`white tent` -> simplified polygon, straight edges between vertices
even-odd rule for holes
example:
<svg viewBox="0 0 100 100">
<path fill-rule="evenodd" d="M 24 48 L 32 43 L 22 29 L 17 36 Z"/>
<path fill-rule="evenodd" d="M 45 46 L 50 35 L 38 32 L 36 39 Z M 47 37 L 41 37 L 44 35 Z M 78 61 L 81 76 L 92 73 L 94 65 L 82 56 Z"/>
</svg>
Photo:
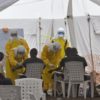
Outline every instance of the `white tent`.
<svg viewBox="0 0 100 100">
<path fill-rule="evenodd" d="M 6 25 L 7 26 L 11 28 L 23 28 L 25 33 L 25 38 L 28 42 L 31 48 L 32 47 L 37 47 L 41 52 L 41 49 L 46 40 L 49 40 L 51 36 L 55 36 L 56 33 L 58 28 L 62 26 L 63 27 L 65 28 L 67 34 L 66 35 L 69 40 L 70 40 L 71 37 L 72 46 L 73 45 L 77 47 L 80 54 L 86 57 L 89 66 L 97 68 L 100 66 L 100 44 L 99 46 L 100 38 L 100 34 L 99 36 L 100 30 L 100 6 L 99 6 L 90 0 L 19 0 L 19 1 L 8 8 L 1 12 L 0 13 L 0 19 L 1 17 L 0 24 L 0 28 L 1 28 Z M 41 17 L 40 21 L 39 18 L 39 17 Z M 92 53 L 92 57 L 91 55 Z"/>
<path fill-rule="evenodd" d="M 0 17 L 4 19 L 4 18 L 11 19 L 18 19 L 25 18 L 25 19 L 32 18 L 30 19 L 36 18 L 40 18 L 38 17 L 49 19 L 56 18 L 54 19 L 61 18 L 65 18 L 67 15 L 68 4 L 69 0 L 20 0 L 8 8 L 1 12 L 0 13 Z M 100 7 L 98 6 L 90 0 L 73 0 L 73 16 L 85 16 L 86 14 L 95 15 L 100 15 Z M 7 1 L 11 1 L 13 0 L 9 0 Z M 1 1 L 3 0 L 0 0 Z"/>
</svg>

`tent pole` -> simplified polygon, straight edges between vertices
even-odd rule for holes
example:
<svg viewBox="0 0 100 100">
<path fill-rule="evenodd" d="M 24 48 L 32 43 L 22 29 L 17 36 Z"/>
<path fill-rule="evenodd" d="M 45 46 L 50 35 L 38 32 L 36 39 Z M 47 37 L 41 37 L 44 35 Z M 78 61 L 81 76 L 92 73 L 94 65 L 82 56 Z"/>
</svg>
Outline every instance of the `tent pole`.
<svg viewBox="0 0 100 100">
<path fill-rule="evenodd" d="M 52 19 L 52 23 L 51 30 L 51 35 L 50 39 L 51 41 L 53 36 L 54 38 L 54 19 Z"/>
<path fill-rule="evenodd" d="M 39 53 L 41 50 L 41 29 L 42 31 L 41 24 L 41 17 L 39 17 Z"/>
<path fill-rule="evenodd" d="M 72 7 L 73 0 L 69 0 L 68 9 L 67 15 L 68 23 L 69 30 L 70 36 L 71 44 L 73 47 L 77 47 L 75 33 L 75 29 L 74 31 L 75 27 L 74 29 L 75 25 L 74 27 L 73 14 L 73 5 Z"/>
<path fill-rule="evenodd" d="M 93 83 L 93 86 L 94 86 L 93 88 L 95 87 L 94 82 L 96 82 L 96 73 L 94 73 L 94 60 L 93 60 L 93 51 L 92 51 L 92 38 L 91 37 L 93 37 L 91 36 L 91 18 L 90 18 L 90 15 L 88 15 L 88 19 L 87 20 L 88 20 L 88 26 L 89 26 L 89 40 L 90 40 L 90 56 L 91 56 L 91 63 L 92 65 L 91 65 L 93 70 L 92 70 L 92 73 L 91 74 L 92 77 L 91 77 L 91 79 Z M 94 91 L 93 91 L 92 96 L 94 97 Z M 94 90 L 94 89 L 93 90 Z"/>
<path fill-rule="evenodd" d="M 91 21 L 90 16 L 89 14 L 88 17 L 88 22 L 89 30 L 89 34 L 90 46 L 90 52 L 92 64 L 93 69 L 94 69 L 94 65 L 93 54 L 92 48 L 92 44 L 91 31 L 91 24 L 90 19 Z"/>
<path fill-rule="evenodd" d="M 67 35 L 67 24 L 66 20 L 67 22 L 67 17 L 65 17 L 64 20 L 65 30 Z"/>
</svg>

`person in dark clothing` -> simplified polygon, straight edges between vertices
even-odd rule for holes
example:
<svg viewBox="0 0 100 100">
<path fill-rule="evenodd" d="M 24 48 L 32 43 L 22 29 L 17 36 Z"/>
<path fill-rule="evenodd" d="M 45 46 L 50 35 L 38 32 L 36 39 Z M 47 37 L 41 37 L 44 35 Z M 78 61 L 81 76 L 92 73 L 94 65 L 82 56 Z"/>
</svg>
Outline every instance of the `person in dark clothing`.
<svg viewBox="0 0 100 100">
<path fill-rule="evenodd" d="M 4 55 L 1 51 L 0 53 L 0 85 L 12 85 L 12 81 L 8 78 L 5 78 L 3 69 L 3 65 L 2 62 L 4 58 Z"/>
<path fill-rule="evenodd" d="M 31 49 L 30 54 L 30 58 L 26 59 L 23 64 L 25 68 L 26 66 L 27 68 L 27 64 L 34 63 L 40 63 L 44 64 L 44 62 L 42 61 L 43 60 L 37 57 L 38 52 L 36 48 L 32 48 L 34 49 Z"/>
<path fill-rule="evenodd" d="M 78 53 L 76 48 L 70 48 L 70 47 L 66 49 L 65 50 L 66 57 L 63 58 L 60 63 L 59 67 L 56 69 L 54 70 L 59 71 L 64 68 L 66 63 L 72 61 L 79 61 L 83 63 L 84 70 L 85 72 L 85 68 L 87 65 L 87 63 L 84 57 L 82 57 L 79 55 L 78 54 Z M 88 76 L 84 75 L 84 80 L 89 80 L 90 78 L 90 76 Z M 61 75 L 62 79 L 64 78 L 63 74 Z M 79 90 L 79 86 L 78 84 L 78 88 Z M 51 72 L 52 72 L 52 71 L 51 70 Z M 59 78 L 59 75 L 58 76 Z M 77 94 L 78 96 L 78 93 Z"/>
<path fill-rule="evenodd" d="M 76 48 L 67 47 L 69 48 L 65 49 L 65 52 L 66 56 L 62 59 L 58 68 L 54 70 L 49 71 L 51 72 L 54 71 L 58 71 L 62 69 L 63 69 L 64 66 L 65 68 L 65 64 L 66 62 L 75 61 L 79 61 L 83 63 L 84 69 L 85 70 L 86 65 L 87 67 L 87 63 L 84 57 L 79 56 Z"/>
<path fill-rule="evenodd" d="M 30 58 L 26 59 L 23 64 L 24 67 L 26 68 L 28 64 L 40 63 L 44 65 L 45 68 L 44 62 L 42 61 L 43 60 L 37 57 L 38 52 L 36 48 L 32 48 L 34 49 L 31 49 L 30 54 Z M 27 76 L 23 75 L 23 76 L 19 78 L 25 78 Z M 34 66 L 33 65 L 33 67 L 34 67 Z M 25 73 L 24 72 L 24 74 L 25 74 Z"/>
<path fill-rule="evenodd" d="M 8 78 L 6 78 L 3 76 L 2 80 L 1 77 L 2 77 L 0 73 L 0 85 L 13 85 L 12 81 Z"/>
<path fill-rule="evenodd" d="M 83 63 L 84 68 L 84 70 L 87 65 L 87 63 L 84 57 L 79 56 L 76 48 L 69 48 L 65 50 L 65 55 L 66 53 L 67 57 L 65 57 L 61 60 L 60 65 L 60 67 L 65 67 L 65 63 L 67 62 L 74 61 L 79 61 Z"/>
</svg>

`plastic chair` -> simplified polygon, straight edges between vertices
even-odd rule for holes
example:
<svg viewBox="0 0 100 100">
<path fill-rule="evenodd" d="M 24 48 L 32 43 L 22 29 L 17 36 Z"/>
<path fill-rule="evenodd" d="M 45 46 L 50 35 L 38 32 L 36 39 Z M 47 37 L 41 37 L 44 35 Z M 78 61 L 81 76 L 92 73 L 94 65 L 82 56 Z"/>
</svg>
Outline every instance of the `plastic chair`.
<svg viewBox="0 0 100 100">
<path fill-rule="evenodd" d="M 21 100 L 21 88 L 17 86 L 9 85 L 0 85 L 0 96 L 1 100 Z"/>
<path fill-rule="evenodd" d="M 65 74 L 67 70 L 68 72 L 69 78 L 68 89 L 68 93 L 67 97 L 69 98 L 70 97 L 71 89 L 72 85 L 76 85 L 82 83 L 83 83 L 84 89 L 83 87 L 84 91 L 84 99 L 86 99 L 86 90 L 87 90 L 86 86 L 89 81 L 91 84 L 91 97 L 94 97 L 93 93 L 94 95 L 94 88 L 92 78 L 89 80 L 85 81 L 84 78 L 85 73 L 83 63 L 78 61 L 70 61 L 72 62 L 68 62 L 64 65 L 66 66 L 64 69 L 64 74 Z"/>
<path fill-rule="evenodd" d="M 39 63 L 29 63 L 31 64 L 27 64 L 26 69 L 26 73 L 25 74 L 27 78 L 41 78 L 42 73 L 44 65 L 45 64 Z"/>
<path fill-rule="evenodd" d="M 29 99 L 33 96 L 32 95 L 34 96 L 36 100 L 40 100 L 42 97 L 42 100 L 46 100 L 46 96 L 43 92 L 42 87 L 42 80 L 41 79 L 31 78 L 26 78 L 22 79 L 19 79 L 15 80 L 15 83 L 16 85 L 21 87 L 21 94 L 22 100 L 31 100 Z"/>
</svg>

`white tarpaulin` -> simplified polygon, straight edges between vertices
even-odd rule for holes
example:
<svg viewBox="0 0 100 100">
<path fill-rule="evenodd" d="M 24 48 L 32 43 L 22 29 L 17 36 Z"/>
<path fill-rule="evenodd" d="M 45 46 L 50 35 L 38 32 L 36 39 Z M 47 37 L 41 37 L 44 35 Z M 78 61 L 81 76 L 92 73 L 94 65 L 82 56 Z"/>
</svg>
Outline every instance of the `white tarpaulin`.
<svg viewBox="0 0 100 100">
<path fill-rule="evenodd" d="M 6 9 L 4 11 L 0 12 L 0 18 L 5 19 L 25 19 L 32 18 L 30 19 L 36 18 L 40 18 L 38 17 L 49 19 L 55 18 L 53 19 L 65 18 L 67 16 L 68 6 L 69 0 L 20 0 L 14 4 Z M 99 16 L 100 14 L 100 7 L 91 1 L 89 0 L 73 0 L 72 11 L 73 9 L 73 16 L 86 16 L 88 14 L 96 16 L 96 15 Z"/>
<path fill-rule="evenodd" d="M 0 11 L 1 11 L 10 6 L 19 0 L 0 0 Z"/>
</svg>

